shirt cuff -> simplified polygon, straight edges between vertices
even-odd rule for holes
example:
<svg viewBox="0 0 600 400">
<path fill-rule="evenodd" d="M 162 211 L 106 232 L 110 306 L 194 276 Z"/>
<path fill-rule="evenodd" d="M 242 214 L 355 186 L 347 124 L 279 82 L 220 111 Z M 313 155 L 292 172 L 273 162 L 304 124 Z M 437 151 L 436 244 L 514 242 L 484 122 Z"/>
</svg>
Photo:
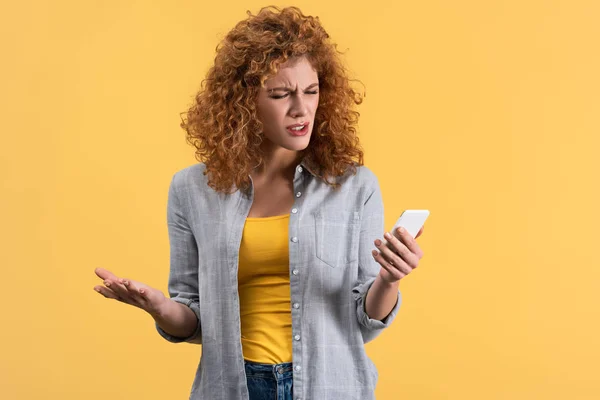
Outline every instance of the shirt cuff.
<svg viewBox="0 0 600 400">
<path fill-rule="evenodd" d="M 201 332 L 200 313 L 199 304 L 190 299 L 188 299 L 177 297 L 175 297 L 170 299 L 172 300 L 185 305 L 189 307 L 195 314 L 198 319 L 198 323 L 195 331 L 189 336 L 184 338 L 171 335 L 163 330 L 155 321 L 155 327 L 159 334 L 165 339 L 170 342 L 175 343 L 187 342 L 201 344 Z"/>
<path fill-rule="evenodd" d="M 388 315 L 382 320 L 373 319 L 368 316 L 365 309 L 366 297 L 369 289 L 370 289 L 376 278 L 370 278 L 369 280 L 353 289 L 354 297 L 357 303 L 357 317 L 360 324 L 361 325 L 369 330 L 380 330 L 389 327 L 393 321 L 400 307 L 402 300 L 401 292 L 399 290 L 396 303 Z"/>
</svg>

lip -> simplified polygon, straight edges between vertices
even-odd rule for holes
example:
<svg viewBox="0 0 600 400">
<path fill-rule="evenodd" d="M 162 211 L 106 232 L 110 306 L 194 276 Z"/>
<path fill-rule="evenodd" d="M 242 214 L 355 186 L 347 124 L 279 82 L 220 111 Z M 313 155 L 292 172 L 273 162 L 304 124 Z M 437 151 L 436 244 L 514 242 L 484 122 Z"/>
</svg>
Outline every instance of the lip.
<svg viewBox="0 0 600 400">
<path fill-rule="evenodd" d="M 303 136 L 307 134 L 308 132 L 309 122 L 302 124 L 296 124 L 288 126 L 286 129 L 292 136 Z M 297 126 L 303 126 L 303 128 L 299 130 L 292 130 L 291 128 L 295 127 L 299 127 Z"/>
<path fill-rule="evenodd" d="M 308 125 L 309 123 L 307 122 L 303 122 L 305 123 L 299 123 L 291 125 L 286 127 L 286 129 L 292 128 L 304 125 Z"/>
</svg>

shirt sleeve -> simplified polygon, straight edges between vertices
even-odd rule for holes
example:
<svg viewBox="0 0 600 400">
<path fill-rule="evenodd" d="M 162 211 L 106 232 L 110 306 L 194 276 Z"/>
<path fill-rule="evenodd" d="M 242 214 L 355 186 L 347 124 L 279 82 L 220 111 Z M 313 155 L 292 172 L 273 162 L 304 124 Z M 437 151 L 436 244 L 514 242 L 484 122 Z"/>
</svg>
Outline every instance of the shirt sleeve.
<svg viewBox="0 0 600 400">
<path fill-rule="evenodd" d="M 184 210 L 177 193 L 176 184 L 177 172 L 173 177 L 169 189 L 167 207 L 167 221 L 170 249 L 170 268 L 168 284 L 168 290 L 171 300 L 186 305 L 194 312 L 198 321 L 196 329 L 190 337 L 176 337 L 167 333 L 155 322 L 156 329 L 161 336 L 167 340 L 174 343 L 184 342 L 201 344 L 201 331 L 199 297 L 198 278 L 198 251 L 195 239 L 185 216 Z"/>
<path fill-rule="evenodd" d="M 356 313 L 361 330 L 362 335 L 365 343 L 370 342 L 382 333 L 383 329 L 389 326 L 393 321 L 399 309 L 402 298 L 399 290 L 396 304 L 388 315 L 382 320 L 373 319 L 368 316 L 365 309 L 365 302 L 367 293 L 377 276 L 381 267 L 373 257 L 371 251 L 376 248 L 373 243 L 375 239 L 382 236 L 384 232 L 384 210 L 382 197 L 377 177 L 373 175 L 373 181 L 370 191 L 364 204 L 363 215 L 361 222 L 359 245 L 358 282 L 352 290 L 354 298 L 356 302 Z"/>
</svg>

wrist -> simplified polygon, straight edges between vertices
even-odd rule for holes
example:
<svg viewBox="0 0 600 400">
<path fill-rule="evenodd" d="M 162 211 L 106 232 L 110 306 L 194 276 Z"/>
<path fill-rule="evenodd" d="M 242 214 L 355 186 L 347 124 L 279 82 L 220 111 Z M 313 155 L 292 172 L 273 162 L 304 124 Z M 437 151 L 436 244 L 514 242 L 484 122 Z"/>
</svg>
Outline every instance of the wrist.
<svg viewBox="0 0 600 400">
<path fill-rule="evenodd" d="M 155 319 L 165 319 L 165 317 L 172 313 L 172 306 L 176 303 L 169 298 L 163 297 L 159 304 L 155 305 L 152 309 L 147 310 L 150 315 Z"/>
<path fill-rule="evenodd" d="M 391 281 L 384 277 L 385 276 L 381 273 L 385 270 L 382 269 L 379 273 L 376 278 L 381 286 L 388 288 L 398 287 L 399 285 L 400 279 L 396 280 L 391 280 Z"/>
</svg>

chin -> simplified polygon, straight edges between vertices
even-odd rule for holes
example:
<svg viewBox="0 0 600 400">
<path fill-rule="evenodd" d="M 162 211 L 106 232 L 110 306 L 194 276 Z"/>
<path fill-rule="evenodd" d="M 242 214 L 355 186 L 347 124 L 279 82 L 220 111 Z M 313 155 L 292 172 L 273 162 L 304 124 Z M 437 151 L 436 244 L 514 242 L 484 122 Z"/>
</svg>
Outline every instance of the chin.
<svg viewBox="0 0 600 400">
<path fill-rule="evenodd" d="M 310 142 L 310 135 L 306 135 L 305 137 L 301 137 L 299 141 L 297 137 L 292 143 L 288 142 L 281 146 L 289 150 L 296 151 L 298 151 L 303 150 L 307 148 Z"/>
</svg>

